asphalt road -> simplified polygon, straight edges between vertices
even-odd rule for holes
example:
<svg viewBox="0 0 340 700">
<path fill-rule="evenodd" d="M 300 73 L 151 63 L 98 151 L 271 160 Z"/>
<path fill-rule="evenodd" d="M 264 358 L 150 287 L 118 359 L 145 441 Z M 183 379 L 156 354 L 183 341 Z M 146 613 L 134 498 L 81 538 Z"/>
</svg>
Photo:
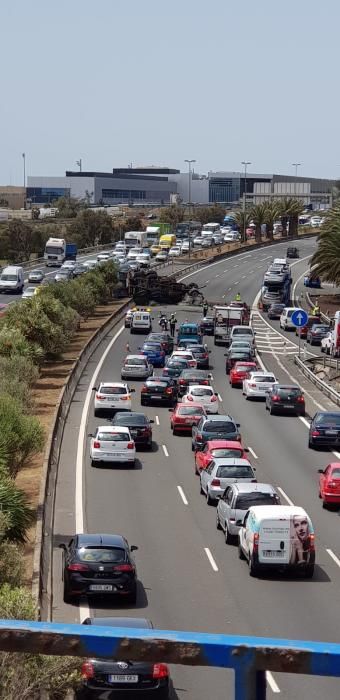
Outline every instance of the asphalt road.
<svg viewBox="0 0 340 700">
<path fill-rule="evenodd" d="M 166 408 L 143 407 L 143 411 L 154 419 L 154 444 L 152 453 L 140 451 L 137 468 L 90 468 L 88 433 L 106 420 L 94 418 L 92 398 L 87 412 L 88 391 L 93 385 L 93 374 L 107 349 L 98 377 L 102 381 L 119 380 L 121 363 L 128 341 L 132 352 L 137 349 L 143 338 L 115 329 L 100 346 L 88 365 L 78 385 L 65 429 L 59 469 L 54 530 L 53 591 L 54 621 L 77 621 L 89 614 L 86 599 L 79 606 L 65 605 L 62 598 L 60 542 L 64 542 L 78 529 L 91 532 L 120 532 L 139 547 L 136 558 L 140 583 L 137 606 L 130 609 L 110 601 L 94 604 L 91 615 L 148 615 L 157 628 L 191 630 L 288 638 L 339 641 L 340 553 L 338 533 L 339 513 L 322 509 L 317 493 L 317 469 L 332 460 L 332 453 L 310 451 L 307 446 L 307 422 L 295 417 L 269 416 L 262 403 L 246 401 L 239 390 L 230 388 L 224 370 L 224 348 L 214 348 L 211 338 L 206 339 L 211 349 L 212 383 L 221 396 L 220 413 L 229 412 L 240 422 L 243 442 L 251 448 L 251 461 L 256 468 L 258 480 L 272 483 L 281 490 L 282 501 L 304 506 L 312 518 L 317 535 L 317 564 L 314 579 L 309 581 L 289 576 L 264 576 L 256 580 L 249 577 L 246 563 L 239 560 L 235 546 L 225 546 L 223 534 L 215 528 L 215 508 L 207 506 L 194 473 L 190 437 L 172 437 L 168 412 Z M 251 304 L 257 295 L 263 274 L 271 257 L 285 254 L 281 243 L 270 250 L 263 249 L 225 260 L 191 275 L 191 279 L 207 285 L 206 297 L 214 301 L 232 299 L 237 291 Z M 172 670 L 177 696 L 182 700 L 205 700 L 212 693 L 217 700 L 233 696 L 231 672 L 176 667 Z M 332 680 L 274 674 L 269 680 L 270 693 L 292 700 L 299 694 L 312 700 L 339 698 L 338 683 Z M 289 355 L 272 353 L 268 347 L 261 358 L 282 382 L 289 381 L 287 374 L 301 379 Z M 324 398 L 313 389 L 306 396 L 307 412 L 312 415 Z M 200 317 L 199 311 L 176 306 L 178 320 Z M 310 255 L 315 244 L 312 240 L 299 243 L 301 258 Z M 140 382 L 131 382 L 137 391 L 133 396 L 133 408 L 140 411 Z M 302 260 L 293 268 L 295 279 L 302 271 Z"/>
</svg>

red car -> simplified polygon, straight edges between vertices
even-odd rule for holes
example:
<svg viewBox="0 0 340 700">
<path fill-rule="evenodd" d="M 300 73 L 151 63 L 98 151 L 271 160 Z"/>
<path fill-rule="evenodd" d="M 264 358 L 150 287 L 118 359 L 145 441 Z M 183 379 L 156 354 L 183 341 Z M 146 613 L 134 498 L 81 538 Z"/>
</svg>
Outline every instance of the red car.
<svg viewBox="0 0 340 700">
<path fill-rule="evenodd" d="M 202 417 L 206 415 L 204 407 L 200 404 L 194 402 L 189 405 L 185 403 L 178 403 L 175 409 L 169 409 L 172 414 L 170 421 L 171 429 L 174 435 L 178 434 L 180 432 L 191 432 L 193 425 L 197 425 Z"/>
<path fill-rule="evenodd" d="M 340 504 L 340 462 L 335 462 L 327 465 L 325 469 L 319 469 L 318 472 L 320 473 L 319 482 L 319 496 L 323 501 L 323 508 L 330 504 Z"/>
<path fill-rule="evenodd" d="M 232 387 L 238 386 L 242 386 L 244 380 L 248 373 L 248 372 L 257 370 L 257 366 L 256 362 L 244 362 L 240 361 L 235 363 L 235 365 L 231 368 L 229 376 L 229 382 Z"/>
<path fill-rule="evenodd" d="M 307 324 L 304 326 L 300 328 L 296 328 L 295 332 L 296 336 L 300 336 L 300 338 L 304 339 L 307 337 L 307 333 L 310 328 L 314 325 L 322 325 L 323 323 L 322 318 L 321 320 L 320 316 L 315 316 L 311 315 L 309 316 L 308 317 Z"/>
<path fill-rule="evenodd" d="M 208 440 L 203 449 L 195 452 L 195 473 L 198 474 L 207 467 L 214 458 L 227 458 L 248 459 L 247 454 L 249 452 L 248 448 L 244 448 L 241 443 L 242 442 L 228 440 L 216 439 L 216 440 Z"/>
</svg>

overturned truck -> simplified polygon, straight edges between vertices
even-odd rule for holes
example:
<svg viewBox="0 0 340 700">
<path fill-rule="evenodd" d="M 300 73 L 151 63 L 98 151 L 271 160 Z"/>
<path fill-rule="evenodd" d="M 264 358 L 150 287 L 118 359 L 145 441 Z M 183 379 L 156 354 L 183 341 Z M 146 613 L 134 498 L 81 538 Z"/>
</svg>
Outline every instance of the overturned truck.
<svg viewBox="0 0 340 700">
<path fill-rule="evenodd" d="M 191 283 L 187 285 L 181 282 L 177 282 L 173 277 L 158 275 L 156 271 L 150 270 L 138 270 L 129 274 L 128 281 L 128 286 L 129 294 L 133 299 L 136 304 L 147 304 L 153 301 L 161 303 L 176 304 L 182 301 L 186 301 L 193 304 L 202 304 L 204 296 L 200 289 L 196 283 Z"/>
</svg>

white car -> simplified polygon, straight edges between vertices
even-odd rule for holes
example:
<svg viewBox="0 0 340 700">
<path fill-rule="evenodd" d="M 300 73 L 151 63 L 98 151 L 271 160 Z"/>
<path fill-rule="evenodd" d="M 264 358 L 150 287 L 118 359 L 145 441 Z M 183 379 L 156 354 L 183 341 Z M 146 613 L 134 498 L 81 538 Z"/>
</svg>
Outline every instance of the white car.
<svg viewBox="0 0 340 700">
<path fill-rule="evenodd" d="M 170 247 L 169 253 L 169 257 L 176 257 L 181 255 L 181 247 L 179 246 L 175 246 L 171 248 Z"/>
<path fill-rule="evenodd" d="M 77 264 L 76 261 L 72 260 L 67 260 L 62 264 L 61 269 L 70 269 L 71 271 L 75 268 Z"/>
<path fill-rule="evenodd" d="M 135 391 L 134 389 L 130 389 L 126 383 L 116 382 L 101 382 L 98 388 L 93 386 L 93 391 L 95 391 L 94 406 L 94 414 L 97 416 L 106 411 L 111 412 L 114 410 L 131 410 L 131 393 Z"/>
<path fill-rule="evenodd" d="M 111 256 L 111 253 L 108 251 L 103 251 L 97 255 L 97 261 L 99 262 L 103 262 L 109 260 Z"/>
<path fill-rule="evenodd" d="M 203 238 L 202 236 L 201 247 L 204 248 L 210 247 L 212 246 L 214 242 L 212 236 L 211 236 Z"/>
<path fill-rule="evenodd" d="M 240 239 L 240 235 L 236 232 L 228 232 L 224 237 L 224 242 L 238 242 Z"/>
<path fill-rule="evenodd" d="M 244 379 L 243 384 L 242 392 L 246 399 L 253 398 L 266 398 L 267 393 L 271 390 L 274 385 L 278 383 L 277 380 L 273 374 L 269 372 L 257 371 L 253 372 L 250 372 L 248 377 Z"/>
<path fill-rule="evenodd" d="M 190 241 L 188 240 L 184 240 L 181 246 L 181 251 L 182 253 L 188 251 L 189 251 L 190 247 Z"/>
<path fill-rule="evenodd" d="M 296 309 L 295 307 L 285 307 L 280 317 L 280 327 L 285 330 L 294 330 L 295 326 L 292 321 L 292 316 Z"/>
<path fill-rule="evenodd" d="M 189 385 L 187 392 L 181 399 L 181 402 L 189 404 L 193 402 L 201 404 L 204 408 L 207 414 L 217 414 L 219 409 L 218 402 L 218 395 L 211 386 L 201 385 Z"/>
<path fill-rule="evenodd" d="M 333 345 L 334 341 L 334 336 L 333 331 L 330 331 L 321 341 L 321 352 L 323 352 L 327 354 L 331 354 L 331 349 Z"/>
<path fill-rule="evenodd" d="M 135 443 L 131 436 L 129 428 L 122 426 L 106 425 L 97 427 L 95 433 L 91 435 L 90 454 L 92 466 L 97 466 L 100 462 L 117 463 L 128 463 L 135 467 L 136 448 Z"/>
<path fill-rule="evenodd" d="M 197 368 L 197 362 L 192 352 L 188 350 L 177 350 L 172 353 L 170 360 L 171 359 L 182 359 L 187 360 L 190 368 L 195 369 Z"/>
<path fill-rule="evenodd" d="M 31 286 L 27 287 L 26 288 L 22 294 L 22 299 L 32 298 L 32 297 L 36 295 L 37 289 L 37 287 Z"/>
<path fill-rule="evenodd" d="M 136 256 L 136 262 L 138 262 L 141 266 L 142 267 L 150 267 L 151 261 L 151 256 L 147 253 L 141 253 Z"/>
<path fill-rule="evenodd" d="M 136 260 L 137 255 L 139 255 L 142 253 L 142 249 L 140 248 L 131 248 L 128 253 L 127 256 L 127 260 Z"/>
<path fill-rule="evenodd" d="M 161 250 L 156 254 L 155 259 L 158 262 L 166 262 L 168 258 L 168 252 L 165 250 Z"/>
<path fill-rule="evenodd" d="M 88 270 L 94 269 L 98 264 L 97 260 L 95 260 L 91 259 L 84 262 L 83 264 L 87 269 Z"/>
<path fill-rule="evenodd" d="M 194 246 L 195 245 L 196 246 L 201 246 L 202 242 L 203 239 L 201 235 L 197 236 L 193 239 Z"/>
</svg>

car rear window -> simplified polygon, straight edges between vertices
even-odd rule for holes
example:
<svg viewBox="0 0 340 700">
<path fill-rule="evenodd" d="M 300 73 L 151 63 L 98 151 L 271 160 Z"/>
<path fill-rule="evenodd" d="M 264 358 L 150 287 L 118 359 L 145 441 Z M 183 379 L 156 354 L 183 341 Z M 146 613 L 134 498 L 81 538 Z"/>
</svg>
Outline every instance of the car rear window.
<svg viewBox="0 0 340 700">
<path fill-rule="evenodd" d="M 117 442 L 119 441 L 124 442 L 122 441 L 128 442 L 129 440 L 129 436 L 127 433 L 123 432 L 115 432 L 117 431 L 111 433 L 105 432 L 101 432 L 96 435 L 96 439 L 102 441 L 113 441 Z"/>
<path fill-rule="evenodd" d="M 211 455 L 215 458 L 241 458 L 242 456 L 243 451 L 241 449 L 235 448 L 217 448 L 211 450 Z"/>
<path fill-rule="evenodd" d="M 267 376 L 257 377 L 253 377 L 252 380 L 253 381 L 257 383 L 273 383 L 276 381 L 274 376 L 269 375 Z"/>
<path fill-rule="evenodd" d="M 117 419 L 117 413 L 116 416 L 115 420 L 117 420 L 117 425 L 122 425 L 127 427 L 132 426 L 136 426 L 145 425 L 147 424 L 147 420 L 145 416 L 140 414 L 132 415 L 134 414 L 124 415 L 119 415 Z"/>
<path fill-rule="evenodd" d="M 178 413 L 180 416 L 187 415 L 203 415 L 204 411 L 203 407 L 199 406 L 196 407 L 192 406 L 184 406 L 178 409 Z"/>
<path fill-rule="evenodd" d="M 98 563 L 102 562 L 117 563 L 124 562 L 126 559 L 126 554 L 124 550 L 120 548 L 102 548 L 87 547 L 78 549 L 78 557 L 80 561 Z"/>
<path fill-rule="evenodd" d="M 194 396 L 201 396 L 199 397 L 206 396 L 210 396 L 213 394 L 213 390 L 209 387 L 205 387 L 203 386 L 198 388 L 192 389 L 190 390 L 190 394 L 192 394 Z"/>
<path fill-rule="evenodd" d="M 237 509 L 244 510 L 248 510 L 251 506 L 264 505 L 277 505 L 280 501 L 279 497 L 275 494 L 265 494 L 258 492 L 254 492 L 250 493 L 244 494 L 238 496 L 236 500 L 235 507 Z"/>
<path fill-rule="evenodd" d="M 126 360 L 125 363 L 128 366 L 141 366 L 139 365 L 147 366 L 147 364 L 146 360 L 141 357 L 142 358 L 131 358 Z"/>
<path fill-rule="evenodd" d="M 236 432 L 236 427 L 233 422 L 225 421 L 210 421 L 212 422 L 207 421 L 204 426 L 204 431 L 213 433 L 216 432 L 232 433 Z"/>
<path fill-rule="evenodd" d="M 254 475 L 252 470 L 250 466 L 243 465 L 238 467 L 237 465 L 231 466 L 227 465 L 225 466 L 221 466 L 217 468 L 216 476 L 220 478 L 234 478 L 253 477 Z"/>
<path fill-rule="evenodd" d="M 127 393 L 127 391 L 125 387 L 100 387 L 99 393 L 103 395 L 123 395 Z"/>
<path fill-rule="evenodd" d="M 244 365 L 239 365 L 234 369 L 237 371 L 246 372 L 250 372 L 250 371 L 255 368 L 250 366 Z"/>
<path fill-rule="evenodd" d="M 148 380 L 146 383 L 146 385 L 151 387 L 158 386 L 163 387 L 165 388 L 169 386 L 170 382 L 165 379 L 164 380 L 158 379 L 154 380 Z"/>
<path fill-rule="evenodd" d="M 144 343 L 143 348 L 145 350 L 161 351 L 162 349 L 160 344 L 159 343 L 155 343 L 149 342 L 151 343 Z"/>
<path fill-rule="evenodd" d="M 249 336 L 253 337 L 253 332 L 251 328 L 243 327 L 241 328 L 237 328 L 233 330 L 232 334 L 233 338 L 235 335 L 251 335 Z"/>
<path fill-rule="evenodd" d="M 283 398 L 287 398 L 292 396 L 295 397 L 301 395 L 301 390 L 298 388 L 291 387 L 293 388 L 282 389 L 278 389 L 276 393 L 281 397 Z"/>
<path fill-rule="evenodd" d="M 323 424 L 340 426 L 340 413 L 328 413 L 324 414 L 318 415 L 315 421 L 316 424 L 319 425 Z"/>
</svg>

